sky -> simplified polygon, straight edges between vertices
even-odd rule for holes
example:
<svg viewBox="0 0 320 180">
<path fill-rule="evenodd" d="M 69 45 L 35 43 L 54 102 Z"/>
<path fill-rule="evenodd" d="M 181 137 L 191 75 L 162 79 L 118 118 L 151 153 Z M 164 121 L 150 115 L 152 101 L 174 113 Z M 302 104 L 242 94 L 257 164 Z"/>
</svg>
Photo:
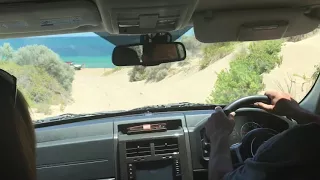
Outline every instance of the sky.
<svg viewBox="0 0 320 180">
<path fill-rule="evenodd" d="M 185 35 L 194 35 L 194 29 L 192 27 L 190 30 L 185 33 Z"/>
<path fill-rule="evenodd" d="M 93 36 L 94 37 L 99 35 L 96 35 L 96 34 L 92 32 L 87 32 L 89 33 L 80 33 L 64 34 L 55 35 L 39 36 L 40 37 L 45 37 L 43 38 L 48 37 L 89 37 Z"/>
</svg>

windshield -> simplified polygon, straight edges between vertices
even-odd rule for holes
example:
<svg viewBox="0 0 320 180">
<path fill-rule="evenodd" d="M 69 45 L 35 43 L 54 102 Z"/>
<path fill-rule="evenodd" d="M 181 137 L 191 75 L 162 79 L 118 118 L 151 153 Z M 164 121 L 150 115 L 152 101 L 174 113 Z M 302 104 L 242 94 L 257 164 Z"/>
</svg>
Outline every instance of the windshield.
<svg viewBox="0 0 320 180">
<path fill-rule="evenodd" d="M 299 102 L 306 95 L 316 80 L 320 68 L 319 64 L 320 50 L 320 36 L 317 30 L 308 34 L 279 40 L 252 42 L 236 42 L 205 44 L 201 43 L 194 38 L 193 28 L 178 39 L 186 46 L 188 58 L 184 61 L 159 65 L 154 67 L 115 67 L 111 61 L 111 57 L 114 45 L 94 33 L 85 33 L 10 39 L 4 39 L 0 41 L 0 51 L 1 55 L 0 68 L 6 70 L 17 77 L 19 90 L 23 93 L 29 103 L 33 119 L 36 120 L 68 113 L 79 114 L 123 110 L 128 110 L 145 106 L 184 102 L 216 104 L 227 104 L 241 97 L 252 95 L 261 94 L 266 90 L 277 90 L 289 93 Z"/>
</svg>

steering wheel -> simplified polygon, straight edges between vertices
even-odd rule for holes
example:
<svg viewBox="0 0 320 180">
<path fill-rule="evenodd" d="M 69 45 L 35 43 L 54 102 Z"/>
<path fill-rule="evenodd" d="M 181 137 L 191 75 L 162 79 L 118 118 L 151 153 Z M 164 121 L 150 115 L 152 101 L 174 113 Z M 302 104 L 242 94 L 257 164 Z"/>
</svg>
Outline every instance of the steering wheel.
<svg viewBox="0 0 320 180">
<path fill-rule="evenodd" d="M 243 137 L 241 143 L 238 143 L 231 146 L 231 152 L 233 151 L 236 155 L 237 159 L 239 163 L 243 163 L 247 158 L 250 158 L 254 156 L 258 148 L 266 141 L 278 133 L 274 130 L 266 128 L 259 128 L 250 131 Z M 250 96 L 239 99 L 233 102 L 225 107 L 224 110 L 227 115 L 231 112 L 233 112 L 242 107 L 246 105 L 252 104 L 256 102 L 263 102 L 269 104 L 270 104 L 270 100 L 267 96 L 257 95 L 255 96 Z"/>
</svg>

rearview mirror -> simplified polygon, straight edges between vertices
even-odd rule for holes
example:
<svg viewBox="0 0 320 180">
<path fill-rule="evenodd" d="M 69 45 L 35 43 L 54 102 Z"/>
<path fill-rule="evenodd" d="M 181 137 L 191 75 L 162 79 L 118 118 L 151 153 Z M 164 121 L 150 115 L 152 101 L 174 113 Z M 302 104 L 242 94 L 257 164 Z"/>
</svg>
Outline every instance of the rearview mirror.
<svg viewBox="0 0 320 180">
<path fill-rule="evenodd" d="M 112 57 L 112 61 L 114 65 L 119 66 L 132 66 L 136 65 L 151 66 L 158 65 L 164 63 L 180 61 L 184 60 L 186 57 L 186 52 L 185 48 L 183 44 L 179 42 L 172 42 L 168 43 L 158 43 L 142 44 L 124 45 L 115 47 L 113 51 Z"/>
</svg>

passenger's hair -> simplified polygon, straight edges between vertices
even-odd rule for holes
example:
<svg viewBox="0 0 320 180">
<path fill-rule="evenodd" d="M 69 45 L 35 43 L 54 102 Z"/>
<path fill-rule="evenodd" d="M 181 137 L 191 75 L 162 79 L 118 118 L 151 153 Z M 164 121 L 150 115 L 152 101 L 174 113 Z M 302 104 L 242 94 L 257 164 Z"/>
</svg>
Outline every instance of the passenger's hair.
<svg viewBox="0 0 320 180">
<path fill-rule="evenodd" d="M 1 87 L 0 90 L 0 97 L 3 97 L 3 99 L 0 98 L 0 163 L 3 165 L 0 169 L 0 179 L 25 180 L 36 180 L 35 143 L 36 142 L 33 124 L 30 115 L 28 105 L 25 99 L 20 91 L 17 92 L 16 102 L 15 105 L 12 96 L 6 91 Z"/>
</svg>

